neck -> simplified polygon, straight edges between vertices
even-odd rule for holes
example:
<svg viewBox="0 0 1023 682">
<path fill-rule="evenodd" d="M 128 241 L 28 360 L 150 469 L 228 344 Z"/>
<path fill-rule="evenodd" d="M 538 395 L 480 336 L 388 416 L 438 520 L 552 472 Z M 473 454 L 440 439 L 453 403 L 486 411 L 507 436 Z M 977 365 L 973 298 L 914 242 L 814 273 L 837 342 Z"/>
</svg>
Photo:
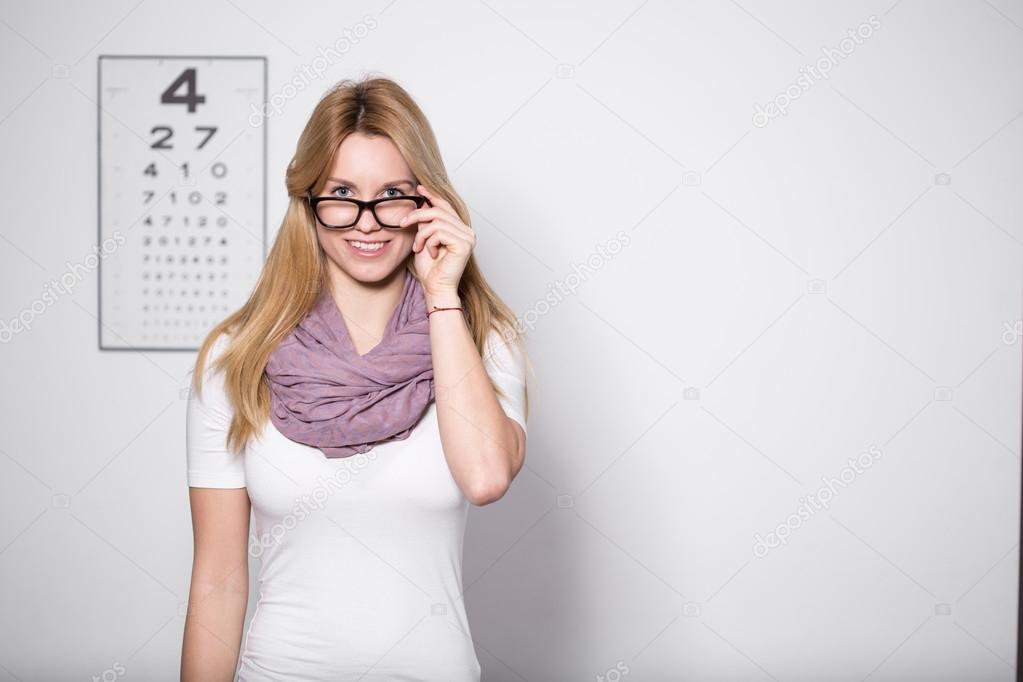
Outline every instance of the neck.
<svg viewBox="0 0 1023 682">
<path fill-rule="evenodd" d="M 396 268 L 394 272 L 378 282 L 362 282 L 353 278 L 336 266 L 332 261 L 328 260 L 328 271 L 330 290 L 335 302 L 347 324 L 349 335 L 358 347 L 370 347 L 382 339 L 384 330 L 390 317 L 402 298 L 406 270 L 404 266 Z"/>
</svg>

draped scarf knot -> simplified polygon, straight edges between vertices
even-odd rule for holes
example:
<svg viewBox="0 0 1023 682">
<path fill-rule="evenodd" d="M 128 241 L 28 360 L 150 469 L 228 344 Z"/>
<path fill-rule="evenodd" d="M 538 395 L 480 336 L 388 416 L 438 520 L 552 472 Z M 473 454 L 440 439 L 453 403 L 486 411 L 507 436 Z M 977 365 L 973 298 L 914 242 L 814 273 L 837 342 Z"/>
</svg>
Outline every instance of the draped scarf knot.
<svg viewBox="0 0 1023 682">
<path fill-rule="evenodd" d="M 270 354 L 265 372 L 269 383 L 271 399 L 270 417 L 277 429 L 291 440 L 318 448 L 329 458 L 342 458 L 369 451 L 377 443 L 407 438 L 434 398 L 433 370 L 425 296 L 420 281 L 406 269 L 402 296 L 387 324 L 380 342 L 361 357 L 356 351 L 341 313 L 327 286 L 322 288 L 309 312 Z"/>
</svg>

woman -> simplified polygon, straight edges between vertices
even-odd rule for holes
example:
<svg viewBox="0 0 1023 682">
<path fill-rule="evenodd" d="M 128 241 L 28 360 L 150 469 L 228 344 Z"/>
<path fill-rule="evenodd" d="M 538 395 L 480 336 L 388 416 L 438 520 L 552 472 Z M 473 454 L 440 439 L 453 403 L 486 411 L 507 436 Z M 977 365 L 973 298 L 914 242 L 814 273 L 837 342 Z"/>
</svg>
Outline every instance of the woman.
<svg viewBox="0 0 1023 682">
<path fill-rule="evenodd" d="M 343 81 L 320 100 L 302 134 L 285 180 L 291 201 L 273 247 L 248 302 L 212 330 L 198 353 L 187 414 L 187 459 L 195 554 L 182 652 L 182 680 L 231 680 L 236 668 L 239 681 L 334 680 L 478 681 L 481 675 L 462 601 L 462 547 L 468 504 L 485 505 L 501 498 L 524 463 L 527 358 L 513 315 L 486 283 L 471 254 L 476 241 L 466 208 L 449 183 L 431 127 L 408 93 L 387 78 Z M 248 553 L 260 557 L 259 598 L 239 656 L 248 596 Z M 248 547 L 250 506 L 255 518 L 255 540 Z"/>
</svg>

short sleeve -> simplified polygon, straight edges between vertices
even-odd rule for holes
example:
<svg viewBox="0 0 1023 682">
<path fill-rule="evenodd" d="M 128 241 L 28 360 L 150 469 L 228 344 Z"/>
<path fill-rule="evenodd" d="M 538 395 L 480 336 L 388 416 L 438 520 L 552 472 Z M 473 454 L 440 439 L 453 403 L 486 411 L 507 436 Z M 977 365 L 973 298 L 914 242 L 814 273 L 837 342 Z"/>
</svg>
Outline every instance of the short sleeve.
<svg viewBox="0 0 1023 682">
<path fill-rule="evenodd" d="M 493 329 L 488 336 L 484 348 L 483 360 L 487 373 L 502 390 L 505 395 L 498 394 L 498 399 L 506 415 L 518 422 L 527 434 L 525 413 L 526 393 L 526 352 L 520 336 L 507 342 L 499 331 Z"/>
<path fill-rule="evenodd" d="M 190 378 L 186 416 L 186 443 L 187 481 L 189 487 L 212 488 L 242 488 L 246 486 L 243 455 L 228 450 L 226 443 L 228 429 L 233 417 L 233 410 L 225 390 L 222 372 L 212 370 L 213 362 L 227 346 L 229 337 L 222 333 L 214 342 L 207 356 L 200 394 L 196 394 Z"/>
</svg>

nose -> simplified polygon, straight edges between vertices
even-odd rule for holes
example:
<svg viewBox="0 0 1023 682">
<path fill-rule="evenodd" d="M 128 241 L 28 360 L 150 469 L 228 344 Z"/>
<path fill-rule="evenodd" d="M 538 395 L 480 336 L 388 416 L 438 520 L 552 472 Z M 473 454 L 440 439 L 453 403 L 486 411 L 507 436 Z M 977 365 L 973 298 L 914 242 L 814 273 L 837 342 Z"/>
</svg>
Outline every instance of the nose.
<svg viewBox="0 0 1023 682">
<path fill-rule="evenodd" d="M 368 208 L 363 210 L 361 217 L 352 230 L 354 230 L 368 234 L 382 229 L 376 220 L 372 211 Z"/>
</svg>

